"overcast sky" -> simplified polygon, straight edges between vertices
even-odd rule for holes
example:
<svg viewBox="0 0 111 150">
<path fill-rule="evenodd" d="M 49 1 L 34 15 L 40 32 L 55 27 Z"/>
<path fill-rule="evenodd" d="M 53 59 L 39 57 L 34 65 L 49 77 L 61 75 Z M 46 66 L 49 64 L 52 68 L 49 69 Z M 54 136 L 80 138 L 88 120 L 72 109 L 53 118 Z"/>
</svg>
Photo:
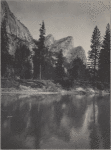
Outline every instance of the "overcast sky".
<svg viewBox="0 0 111 150">
<path fill-rule="evenodd" d="M 93 31 L 96 24 L 101 32 L 101 36 L 104 36 L 106 28 L 107 23 L 110 23 L 110 0 L 16 0 L 10 1 L 12 0 L 7 0 L 8 3 L 11 10 L 14 14 L 29 30 L 34 39 L 38 40 L 39 36 L 39 31 L 42 20 L 44 20 L 45 24 L 46 31 L 46 35 L 51 34 L 53 35 L 56 40 L 69 36 L 72 36 L 74 40 L 74 47 L 78 46 L 82 46 L 86 52 L 86 56 L 89 49 L 90 51 L 90 42 Z"/>
</svg>

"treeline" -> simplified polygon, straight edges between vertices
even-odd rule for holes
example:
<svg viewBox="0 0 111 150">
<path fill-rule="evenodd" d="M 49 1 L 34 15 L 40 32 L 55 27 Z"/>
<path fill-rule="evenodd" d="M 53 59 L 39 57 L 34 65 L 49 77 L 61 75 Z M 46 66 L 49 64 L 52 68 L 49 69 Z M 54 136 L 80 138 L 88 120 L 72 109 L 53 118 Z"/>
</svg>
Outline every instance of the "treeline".
<svg viewBox="0 0 111 150">
<path fill-rule="evenodd" d="M 58 82 L 64 86 L 73 86 L 74 83 L 78 81 L 87 82 L 85 81 L 89 82 L 95 86 L 100 86 L 100 84 L 105 84 L 109 86 L 110 78 L 110 25 L 108 24 L 106 28 L 106 30 L 103 41 L 102 42 L 100 32 L 97 26 L 94 29 L 91 40 L 91 49 L 88 54 L 88 56 L 89 60 L 87 65 L 83 64 L 82 60 L 79 58 L 74 59 L 69 65 L 68 63 L 66 69 L 64 66 L 64 62 L 65 58 L 63 57 L 63 53 L 62 49 L 57 53 L 55 55 L 56 60 L 52 59 L 52 53 L 49 49 L 49 48 L 45 46 L 45 33 L 46 31 L 44 22 L 42 22 L 41 26 L 39 32 L 40 30 L 39 40 L 34 40 L 36 46 L 37 47 L 33 49 L 34 54 L 32 54 L 29 48 L 29 47 L 24 44 L 19 44 L 15 51 L 15 56 L 10 55 L 9 52 L 9 39 L 7 35 L 6 28 L 6 18 L 2 21 L 1 26 L 1 73 L 2 77 L 10 77 L 8 76 L 14 77 L 18 76 L 21 79 L 49 79 Z"/>
<path fill-rule="evenodd" d="M 97 26 L 94 29 L 91 40 L 91 50 L 90 50 L 88 55 L 90 64 L 89 65 L 89 70 L 88 68 L 90 75 L 90 79 L 94 85 L 95 86 L 100 87 L 100 84 L 104 86 L 109 87 L 110 85 L 110 26 L 111 25 L 107 24 L 105 33 L 104 38 L 105 39 L 101 40 L 101 35 L 100 31 Z M 101 88 L 105 88 L 103 87 L 101 86 Z"/>
</svg>

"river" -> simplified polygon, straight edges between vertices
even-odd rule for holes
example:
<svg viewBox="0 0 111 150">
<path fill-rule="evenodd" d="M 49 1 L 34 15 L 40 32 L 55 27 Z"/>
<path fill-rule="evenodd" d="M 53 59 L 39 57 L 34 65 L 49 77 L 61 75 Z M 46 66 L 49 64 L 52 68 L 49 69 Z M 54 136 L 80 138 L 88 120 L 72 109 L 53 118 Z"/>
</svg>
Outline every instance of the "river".
<svg viewBox="0 0 111 150">
<path fill-rule="evenodd" d="M 93 96 L 71 95 L 35 95 L 31 96 L 27 95 L 11 94 L 3 94 L 1 97 L 1 148 L 4 149 L 109 149 L 110 147 L 110 96 Z"/>
</svg>

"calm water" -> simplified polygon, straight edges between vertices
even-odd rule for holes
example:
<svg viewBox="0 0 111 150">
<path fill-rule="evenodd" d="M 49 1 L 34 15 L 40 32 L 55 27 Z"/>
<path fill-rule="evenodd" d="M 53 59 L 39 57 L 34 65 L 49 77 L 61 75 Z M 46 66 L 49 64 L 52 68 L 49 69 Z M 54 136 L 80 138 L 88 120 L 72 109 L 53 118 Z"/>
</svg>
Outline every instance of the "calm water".
<svg viewBox="0 0 111 150">
<path fill-rule="evenodd" d="M 1 131 L 2 139 L 1 137 L 2 142 L 1 144 L 4 149 L 51 149 L 97 149 L 101 148 L 102 149 L 110 149 L 110 97 L 108 96 L 101 97 L 97 96 L 96 97 L 80 96 L 64 95 L 66 96 L 54 95 L 45 95 L 33 96 L 29 97 L 25 95 L 2 95 L 1 107 L 2 111 L 1 116 Z"/>
</svg>

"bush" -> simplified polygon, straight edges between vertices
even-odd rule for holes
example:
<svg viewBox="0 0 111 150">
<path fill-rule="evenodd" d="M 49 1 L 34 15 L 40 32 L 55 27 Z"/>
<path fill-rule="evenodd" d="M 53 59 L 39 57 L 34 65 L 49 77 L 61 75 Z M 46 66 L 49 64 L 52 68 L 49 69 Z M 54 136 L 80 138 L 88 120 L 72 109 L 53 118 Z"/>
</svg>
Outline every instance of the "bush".
<svg viewBox="0 0 111 150">
<path fill-rule="evenodd" d="M 20 83 L 12 79 L 8 80 L 9 79 L 2 79 L 1 82 L 1 87 L 4 88 L 17 88 L 18 90 Z"/>
<path fill-rule="evenodd" d="M 45 91 L 53 92 L 57 92 L 61 90 L 62 89 L 60 85 L 61 84 L 56 83 L 58 84 L 56 84 L 51 81 L 47 81 L 46 84 L 46 86 L 44 88 Z"/>
</svg>

